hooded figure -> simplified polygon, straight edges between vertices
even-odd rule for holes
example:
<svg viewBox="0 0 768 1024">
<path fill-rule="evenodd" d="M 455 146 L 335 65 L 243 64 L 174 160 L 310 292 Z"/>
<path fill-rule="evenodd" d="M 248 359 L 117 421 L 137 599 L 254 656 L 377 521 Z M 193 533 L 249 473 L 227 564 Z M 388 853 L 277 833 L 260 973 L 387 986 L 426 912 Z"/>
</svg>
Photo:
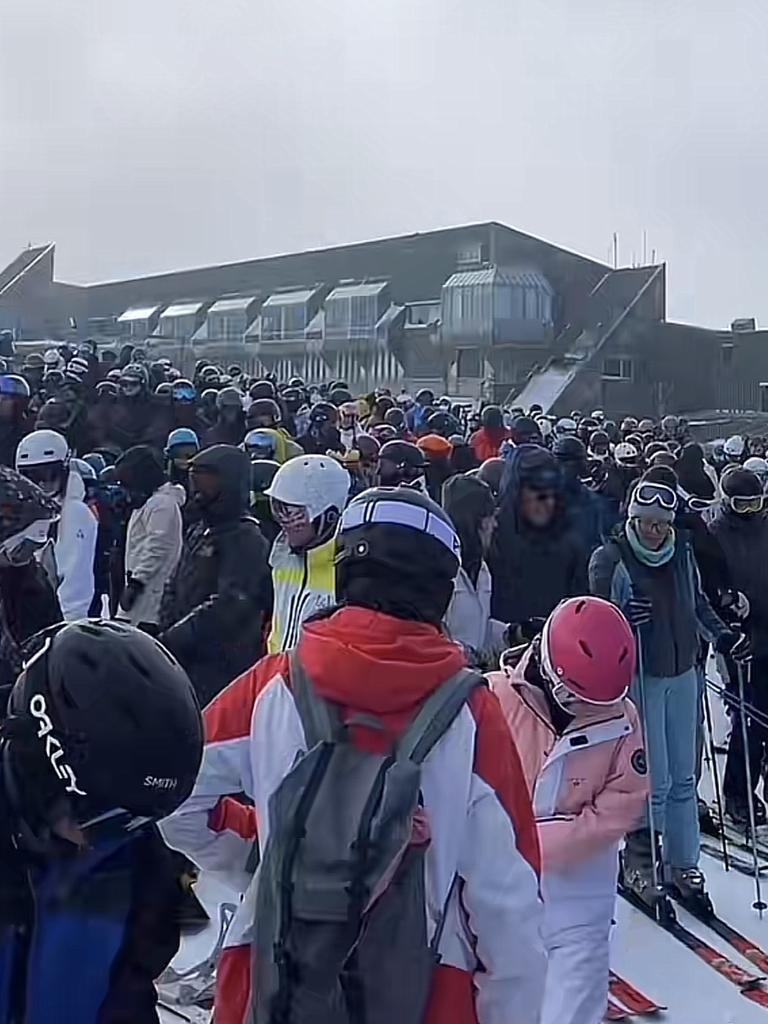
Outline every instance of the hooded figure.
<svg viewBox="0 0 768 1024">
<path fill-rule="evenodd" d="M 190 463 L 191 500 L 200 511 L 200 519 L 187 533 L 179 562 L 164 592 L 158 619 L 162 641 L 188 670 L 202 706 L 255 661 L 263 651 L 262 630 L 265 614 L 270 611 L 272 598 L 266 544 L 255 520 L 248 513 L 250 498 L 250 461 L 244 451 L 228 445 L 216 445 L 198 454 Z"/>
<path fill-rule="evenodd" d="M 717 475 L 711 466 L 705 462 L 703 450 L 699 444 L 693 442 L 684 446 L 677 461 L 675 468 L 680 486 L 685 491 L 687 495 L 701 499 L 713 501 L 717 493 Z"/>
<path fill-rule="evenodd" d="M 562 472 L 552 453 L 537 445 L 522 445 L 512 450 L 506 463 L 502 480 L 498 523 L 489 559 L 493 580 L 492 615 L 505 623 L 522 625 L 532 618 L 545 618 L 562 599 L 584 593 L 587 586 L 587 553 L 579 537 L 569 525 L 564 513 Z"/>
<path fill-rule="evenodd" d="M 125 583 L 119 604 L 118 617 L 126 619 L 134 625 L 157 623 L 164 587 L 177 565 L 182 550 L 182 521 L 181 510 L 187 495 L 182 485 L 170 483 L 166 478 L 160 456 L 153 448 L 143 445 L 129 449 L 116 463 L 117 480 L 127 489 L 133 510 L 128 524 L 125 551 Z"/>
</svg>

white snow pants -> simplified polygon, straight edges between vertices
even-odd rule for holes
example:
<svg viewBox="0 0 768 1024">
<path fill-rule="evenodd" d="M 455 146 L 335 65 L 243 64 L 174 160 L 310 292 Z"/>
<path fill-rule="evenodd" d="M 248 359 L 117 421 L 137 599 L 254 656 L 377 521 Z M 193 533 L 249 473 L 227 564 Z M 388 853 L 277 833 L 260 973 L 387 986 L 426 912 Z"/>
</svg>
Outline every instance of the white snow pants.
<svg viewBox="0 0 768 1024">
<path fill-rule="evenodd" d="M 609 944 L 611 921 L 608 916 L 603 923 L 578 924 L 544 933 L 548 956 L 548 964 L 541 1024 L 602 1024 L 607 1005 L 609 973 Z"/>
</svg>

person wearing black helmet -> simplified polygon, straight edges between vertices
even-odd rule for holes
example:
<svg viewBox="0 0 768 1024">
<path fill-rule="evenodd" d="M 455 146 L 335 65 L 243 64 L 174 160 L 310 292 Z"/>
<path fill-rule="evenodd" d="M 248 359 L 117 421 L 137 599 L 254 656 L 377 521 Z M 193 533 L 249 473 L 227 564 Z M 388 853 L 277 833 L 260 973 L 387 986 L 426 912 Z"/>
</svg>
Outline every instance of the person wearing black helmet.
<svg viewBox="0 0 768 1024">
<path fill-rule="evenodd" d="M 597 495 L 587 488 L 583 481 L 589 476 L 587 464 L 587 448 L 580 438 L 566 435 L 558 438 L 553 445 L 553 453 L 561 468 L 563 476 L 563 496 L 567 522 L 579 537 L 585 549 L 589 555 L 599 546 L 602 540 L 601 506 Z"/>
<path fill-rule="evenodd" d="M 348 938 L 352 944 L 360 933 L 359 954 L 347 977 L 376 1006 L 382 1020 L 417 1019 L 429 1024 L 477 1022 L 476 998 L 488 1020 L 510 1020 L 510 1006 L 521 1022 L 539 1020 L 546 962 L 540 936 L 541 915 L 535 870 L 537 841 L 527 788 L 514 743 L 496 701 L 467 669 L 462 649 L 440 632 L 459 566 L 459 540 L 447 515 L 426 496 L 407 488 L 366 490 L 347 506 L 338 529 L 337 585 L 338 607 L 304 624 L 296 649 L 261 661 L 218 697 L 205 713 L 207 747 L 193 798 L 162 824 L 166 839 L 202 866 L 223 870 L 239 892 L 249 884 L 241 869 L 266 816 L 274 826 L 261 843 L 262 868 L 249 899 L 240 903 L 220 966 L 216 1002 L 235 1020 L 245 1020 L 251 996 L 260 1015 L 272 990 L 278 941 L 270 940 L 276 874 L 267 867 L 280 852 L 282 829 L 275 827 L 276 795 L 301 780 L 291 772 L 307 765 L 307 745 L 316 750 L 307 709 L 327 715 L 326 701 L 354 728 L 342 730 L 338 753 L 349 759 L 342 774 L 314 772 L 325 796 L 303 820 L 300 844 L 319 873 L 323 891 L 352 891 L 349 873 L 333 874 L 336 848 L 347 848 L 347 834 L 361 828 L 357 799 L 370 791 L 370 777 L 397 788 L 394 777 L 380 775 L 369 758 L 388 754 L 434 695 L 420 722 L 433 722 L 433 755 L 424 761 L 410 798 L 432 838 L 415 861 L 416 847 L 410 847 L 391 875 L 382 881 L 376 904 L 391 925 L 385 940 L 368 911 Z M 317 965 L 295 916 L 295 904 L 290 894 L 282 903 L 293 963 Z M 322 974 L 323 988 L 314 1000 L 324 1019 L 336 1020 L 329 1003 L 338 988 L 335 965 Z M 315 971 L 295 970 L 284 976 L 279 992 L 288 1000 L 307 998 L 305 979 Z M 448 907 L 442 938 L 425 919 L 428 906 Z M 326 809 L 343 800 L 350 820 L 329 830 Z M 434 708 L 443 702 L 448 680 L 457 700 L 438 724 Z M 297 893 L 306 877 L 297 857 L 292 875 Z M 224 798 L 242 792 L 251 806 L 234 806 Z M 419 956 L 434 937 L 438 955 Z M 243 841 L 235 850 L 228 821 Z M 392 984 L 407 973 L 409 984 Z M 465 958 L 464 942 L 474 951 Z"/>
<path fill-rule="evenodd" d="M 238 445 L 242 442 L 246 429 L 246 422 L 242 399 L 242 395 L 238 389 L 232 386 L 227 386 L 218 392 L 216 399 L 217 421 L 203 436 L 202 441 L 204 446 L 219 444 Z"/>
<path fill-rule="evenodd" d="M 202 755 L 203 733 L 199 707 L 185 671 L 157 641 L 127 625 L 98 619 L 50 627 L 31 642 L 30 655 L 10 695 L 9 713 L 0 726 L 0 851 L 4 880 L 0 895 L 0 998 L 5 1020 L 67 1024 L 101 1024 L 108 1021 L 157 1022 L 155 980 L 178 949 L 179 929 L 174 917 L 180 893 L 171 855 L 153 824 L 177 808 L 191 793 Z"/>
<path fill-rule="evenodd" d="M 23 377 L 12 374 L 2 374 L 0 378 L 0 464 L 13 467 L 15 458 L 15 452 L 19 442 L 32 429 L 34 421 L 30 421 L 29 407 L 30 401 L 30 386 Z"/>
<path fill-rule="evenodd" d="M 338 410 L 331 402 L 319 401 L 310 410 L 307 431 L 297 438 L 298 443 L 306 454 L 325 454 L 329 451 L 343 453 L 344 449 L 338 428 Z"/>
<path fill-rule="evenodd" d="M 414 444 L 403 441 L 389 441 L 382 446 L 379 453 L 378 468 L 378 481 L 381 486 L 388 487 L 406 486 L 426 493 L 427 489 L 426 477 L 427 461 L 425 454 Z"/>
<path fill-rule="evenodd" d="M 203 706 L 263 653 L 262 631 L 265 615 L 270 612 L 272 596 L 266 545 L 255 520 L 249 515 L 250 493 L 250 460 L 244 451 L 228 445 L 216 445 L 199 453 L 190 461 L 190 502 L 199 512 L 200 518 L 186 532 L 180 560 L 164 591 L 159 616 L 160 638 L 186 667 Z"/>
<path fill-rule="evenodd" d="M 722 500 L 719 509 L 709 524 L 709 530 L 719 546 L 730 591 L 745 594 L 748 604 L 743 607 L 748 613 L 743 625 L 751 641 L 752 657 L 745 699 L 765 717 L 768 712 L 768 589 L 765 578 L 766 557 L 768 553 L 768 518 L 762 484 L 757 475 L 743 468 L 730 468 L 721 477 Z M 723 787 L 727 813 L 739 827 L 749 827 L 745 758 L 739 714 L 736 710 L 730 740 Z M 747 718 L 748 755 L 750 763 L 756 824 L 766 824 L 765 792 L 761 801 L 757 793 L 762 775 L 765 753 L 768 748 L 768 730 L 754 718 Z M 736 666 L 728 659 L 728 686 L 732 694 L 737 691 Z"/>
<path fill-rule="evenodd" d="M 524 626 L 532 619 L 546 618 L 562 599 L 584 593 L 587 585 L 587 553 L 579 537 L 566 518 L 564 503 L 562 469 L 552 453 L 537 445 L 521 445 L 512 450 L 505 464 L 500 493 L 498 522 L 488 560 L 493 579 L 492 616 L 499 621 Z"/>
</svg>

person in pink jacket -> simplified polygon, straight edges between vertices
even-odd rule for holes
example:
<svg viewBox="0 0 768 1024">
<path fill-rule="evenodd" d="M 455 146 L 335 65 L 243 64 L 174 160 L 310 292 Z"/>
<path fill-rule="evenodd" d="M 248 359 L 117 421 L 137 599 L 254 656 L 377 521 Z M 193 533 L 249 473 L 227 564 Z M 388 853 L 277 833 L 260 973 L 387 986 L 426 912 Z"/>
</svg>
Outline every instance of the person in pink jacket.
<svg viewBox="0 0 768 1024">
<path fill-rule="evenodd" d="M 599 1024 L 606 1013 L 609 969 L 609 940 L 615 903 L 619 846 L 623 836 L 640 822 L 647 794 L 647 765 L 638 713 L 626 695 L 635 672 L 636 649 L 633 631 L 617 607 L 599 598 L 589 596 L 566 599 L 551 613 L 542 632 L 513 668 L 509 658 L 501 659 L 505 670 L 489 675 L 518 748 L 534 806 L 540 838 L 548 972 L 541 1024 Z"/>
</svg>

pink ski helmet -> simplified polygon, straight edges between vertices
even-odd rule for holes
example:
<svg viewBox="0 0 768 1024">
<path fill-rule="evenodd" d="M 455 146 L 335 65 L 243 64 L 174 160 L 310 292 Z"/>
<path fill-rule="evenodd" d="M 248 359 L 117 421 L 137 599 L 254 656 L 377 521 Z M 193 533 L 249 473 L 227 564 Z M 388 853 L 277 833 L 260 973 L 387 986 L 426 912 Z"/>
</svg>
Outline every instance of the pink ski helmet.
<svg viewBox="0 0 768 1024">
<path fill-rule="evenodd" d="M 557 690 L 564 698 L 573 697 L 591 704 L 608 705 L 625 698 L 635 673 L 636 663 L 636 641 L 630 625 L 616 605 L 597 597 L 585 596 L 563 600 L 549 616 L 542 631 L 540 651 L 541 668 L 553 688 L 553 695 L 561 704 Z"/>
</svg>

